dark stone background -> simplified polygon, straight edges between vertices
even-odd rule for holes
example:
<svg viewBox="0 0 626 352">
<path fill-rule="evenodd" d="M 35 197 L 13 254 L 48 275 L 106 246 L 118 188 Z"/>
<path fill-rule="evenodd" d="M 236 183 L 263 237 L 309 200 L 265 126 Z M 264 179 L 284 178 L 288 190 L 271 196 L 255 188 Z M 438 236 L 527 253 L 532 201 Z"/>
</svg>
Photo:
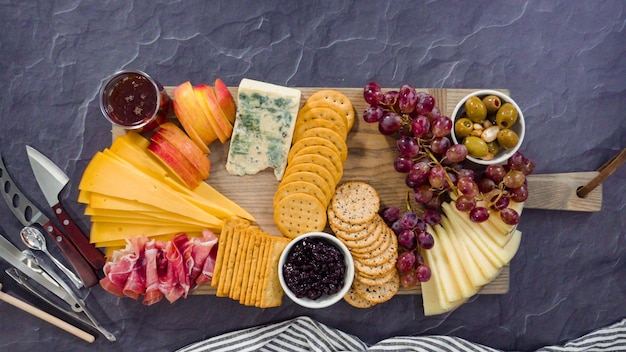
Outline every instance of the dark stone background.
<svg viewBox="0 0 626 352">
<path fill-rule="evenodd" d="M 506 88 L 523 109 L 527 122 L 527 134 L 522 151 L 537 162 L 536 173 L 557 173 L 595 170 L 626 146 L 626 1 L 130 1 L 0 1 L 0 125 L 0 151 L 14 179 L 37 204 L 46 204 L 32 176 L 24 148 L 27 143 L 44 152 L 68 173 L 73 183 L 66 203 L 75 214 L 82 214 L 75 186 L 91 156 L 110 144 L 110 127 L 101 116 L 97 102 L 98 90 L 107 75 L 125 67 L 145 70 L 165 85 L 176 85 L 187 80 L 200 84 L 218 77 L 234 87 L 245 77 L 291 86 L 360 87 L 371 79 L 391 88 L 406 82 L 422 88 Z M 525 210 L 520 227 L 524 234 L 521 248 L 511 265 L 511 289 L 507 295 L 480 295 L 450 314 L 424 318 L 420 296 L 402 296 L 369 310 L 355 310 L 343 302 L 324 310 L 305 310 L 286 300 L 281 308 L 266 310 L 244 307 L 229 299 L 203 296 L 147 307 L 129 299 L 119 299 L 95 287 L 88 301 L 107 310 L 101 318 L 119 337 L 113 345 L 100 336 L 92 346 L 6 304 L 0 303 L 0 351 L 60 350 L 167 351 L 232 330 L 306 315 L 372 343 L 391 336 L 441 334 L 458 336 L 502 350 L 529 350 L 566 341 L 626 317 L 625 167 L 604 182 L 603 210 L 595 213 Z M 20 226 L 5 206 L 0 206 L 2 233 L 17 243 Z M 4 291 L 25 298 L 29 297 L 6 276 L 2 261 L 0 276 Z M 89 219 L 78 216 L 86 229 Z"/>
</svg>

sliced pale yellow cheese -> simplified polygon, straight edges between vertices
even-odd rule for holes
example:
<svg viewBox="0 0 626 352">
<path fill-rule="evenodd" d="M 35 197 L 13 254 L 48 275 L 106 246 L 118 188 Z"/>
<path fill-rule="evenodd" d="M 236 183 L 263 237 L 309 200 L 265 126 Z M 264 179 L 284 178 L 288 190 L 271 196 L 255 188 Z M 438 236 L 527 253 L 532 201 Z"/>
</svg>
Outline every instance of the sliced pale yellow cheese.
<svg viewBox="0 0 626 352">
<path fill-rule="evenodd" d="M 87 204 L 92 208 L 97 209 L 106 209 L 133 212 L 147 212 L 162 211 L 164 210 L 148 204 L 141 203 L 135 200 L 124 199 L 120 198 L 93 192 L 88 192 L 90 195 L 90 199 Z"/>
<path fill-rule="evenodd" d="M 480 263 L 476 259 L 474 255 L 468 251 L 467 247 L 462 240 L 458 239 L 459 235 L 454 229 L 448 218 L 445 216 L 441 216 L 441 225 L 445 228 L 450 240 L 451 245 L 454 249 L 462 264 L 462 267 L 474 287 L 479 288 L 485 285 L 491 281 L 492 277 L 487 276 L 479 267 Z"/>
<path fill-rule="evenodd" d="M 99 152 L 93 158 L 87 167 L 79 185 L 79 189 L 131 200 L 135 200 L 141 203 L 148 204 L 184 216 L 194 217 L 206 223 L 213 224 L 215 228 L 221 228 L 222 220 L 204 211 L 186 200 L 177 192 L 167 185 L 146 175 L 130 166 Z"/>
<path fill-rule="evenodd" d="M 429 281 L 421 283 L 424 311 L 425 316 L 440 314 L 451 311 L 466 301 L 466 299 L 461 299 L 451 303 L 446 297 L 445 290 L 445 286 L 451 286 L 446 284 L 446 281 L 450 283 L 450 276 L 446 276 L 442 269 L 434 258 L 438 254 L 433 252 L 434 246 L 432 249 L 423 251 L 423 256 L 426 263 L 431 268 L 431 277 Z"/>
<path fill-rule="evenodd" d="M 164 235 L 173 233 L 188 232 L 200 232 L 205 228 L 190 225 L 182 226 L 153 226 L 141 224 L 126 224 L 104 223 L 96 222 L 92 224 L 90 235 L 90 242 L 93 243 L 107 242 L 117 240 L 122 240 L 140 235 L 145 235 L 148 237 L 153 237 L 159 235 Z M 214 231 L 218 229 L 210 229 Z"/>
<path fill-rule="evenodd" d="M 131 164 L 143 172 L 171 186 L 178 191 L 191 202 L 214 215 L 223 218 L 234 215 L 254 221 L 254 217 L 235 203 L 217 191 L 207 183 L 202 182 L 195 189 L 191 190 L 177 177 L 173 177 L 171 173 L 150 153 L 146 149 L 150 142 L 139 134 L 130 132 L 125 135 L 116 138 L 109 151 L 105 150 L 104 153 L 112 153 L 119 158 Z"/>
<path fill-rule="evenodd" d="M 498 213 L 493 213 L 485 222 L 489 223 L 498 228 L 501 232 L 501 234 L 508 234 L 512 232 L 515 226 L 506 224 L 500 217 Z M 523 208 L 523 203 L 519 203 L 510 201 L 508 207 L 514 210 L 521 216 Z"/>
<path fill-rule="evenodd" d="M 433 228 L 428 225 L 426 230 L 435 237 L 435 246 L 428 250 L 423 251 L 423 253 L 428 255 L 432 258 L 432 262 L 437 268 L 436 272 L 442 279 L 440 283 L 442 287 L 440 291 L 440 301 L 443 307 L 446 307 L 445 303 L 455 302 L 463 298 L 463 296 L 456 282 L 453 277 L 452 269 L 445 255 L 443 246 L 439 245 Z"/>
<path fill-rule="evenodd" d="M 454 212 L 450 203 L 443 203 L 442 206 L 446 215 L 447 215 L 451 222 L 458 222 L 460 228 L 462 228 L 467 236 L 467 240 L 474 242 L 478 248 L 480 248 L 485 255 L 495 266 L 500 268 L 506 264 L 500 257 L 497 252 L 498 246 L 493 243 L 481 230 L 481 229 L 472 222 L 466 214 L 461 214 Z"/>
<path fill-rule="evenodd" d="M 444 207 L 444 211 L 455 235 L 460 245 L 464 246 L 477 264 L 477 266 L 482 273 L 486 281 L 489 282 L 493 280 L 498 274 L 501 268 L 500 266 L 496 265 L 488 259 L 484 252 L 484 248 L 477 246 L 474 242 L 469 239 L 469 235 L 466 234 L 465 225 L 457 219 L 453 220 L 456 215 L 454 214 L 448 214 L 449 210 Z"/>
<path fill-rule="evenodd" d="M 132 219 L 131 223 L 155 224 L 156 221 L 166 222 L 170 224 L 175 223 L 194 225 L 201 227 L 210 227 L 210 224 L 207 224 L 192 218 L 181 216 L 181 215 L 163 211 L 124 211 L 108 209 L 100 209 L 87 206 L 85 209 L 85 215 L 89 215 L 92 216 L 91 221 L 118 222 L 128 222 Z"/>
<path fill-rule="evenodd" d="M 435 239 L 436 246 L 439 246 L 444 249 L 442 252 L 447 259 L 446 264 L 450 266 L 450 270 L 459 289 L 459 293 L 461 297 L 450 297 L 452 301 L 470 297 L 477 293 L 477 288 L 470 280 L 463 267 L 464 263 L 461 262 L 459 253 L 458 255 L 455 248 L 451 243 L 448 232 L 440 225 L 433 226 L 433 227 L 435 233 L 433 235 Z"/>
</svg>

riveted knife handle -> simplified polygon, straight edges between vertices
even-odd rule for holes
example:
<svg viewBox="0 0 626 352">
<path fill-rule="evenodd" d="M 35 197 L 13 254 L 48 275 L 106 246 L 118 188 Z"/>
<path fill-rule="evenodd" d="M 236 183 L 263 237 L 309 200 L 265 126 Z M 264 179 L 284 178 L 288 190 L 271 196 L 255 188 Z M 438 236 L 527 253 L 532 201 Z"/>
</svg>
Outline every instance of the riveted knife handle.
<svg viewBox="0 0 626 352">
<path fill-rule="evenodd" d="M 72 266 L 77 274 L 81 279 L 87 288 L 94 286 L 99 280 L 93 269 L 67 237 L 60 231 L 49 221 L 42 225 L 45 231 L 59 248 Z"/>
<path fill-rule="evenodd" d="M 102 269 L 105 263 L 105 258 L 104 254 L 89 242 L 87 237 L 72 219 L 60 203 L 55 204 L 52 208 L 57 218 L 60 222 L 65 230 L 68 236 L 67 236 L 90 265 L 96 270 Z"/>
</svg>

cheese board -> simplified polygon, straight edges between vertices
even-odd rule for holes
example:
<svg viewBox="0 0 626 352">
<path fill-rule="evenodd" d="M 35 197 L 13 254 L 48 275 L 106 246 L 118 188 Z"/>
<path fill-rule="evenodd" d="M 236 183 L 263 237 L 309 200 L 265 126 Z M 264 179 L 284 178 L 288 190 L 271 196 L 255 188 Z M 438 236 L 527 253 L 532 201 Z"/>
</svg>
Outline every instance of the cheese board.
<svg viewBox="0 0 626 352">
<path fill-rule="evenodd" d="M 397 153 L 394 139 L 380 134 L 376 124 L 369 124 L 362 120 L 361 113 L 368 106 L 362 96 L 363 88 L 332 88 L 342 93 L 352 101 L 356 114 L 355 123 L 347 139 L 349 153 L 344 165 L 344 174 L 341 182 L 354 181 L 364 181 L 372 185 L 378 192 L 381 200 L 381 205 L 393 205 L 402 206 L 406 197 L 405 175 L 397 172 L 393 168 L 393 160 Z M 222 144 L 217 140 L 210 146 L 211 176 L 205 181 L 218 191 L 254 215 L 257 223 L 263 230 L 273 235 L 282 236 L 273 222 L 273 213 L 272 198 L 279 184 L 270 168 L 255 175 L 237 176 L 230 175 L 226 170 L 225 165 L 228 154 L 229 140 Z M 560 209 L 582 211 L 596 211 L 600 209 L 602 189 L 598 187 L 583 199 L 576 195 L 576 189 L 583 185 L 595 176 L 596 172 L 548 175 L 532 175 L 528 178 L 530 195 L 525 208 Z M 432 95 L 443 115 L 449 116 L 456 105 L 462 98 L 475 89 L 446 89 L 416 88 Z M 493 281 L 483 287 L 480 294 L 505 294 L 509 291 L 510 268 L 507 264 Z M 314 93 L 324 88 L 306 87 L 298 89 L 302 92 L 301 105 Z M 204 284 L 195 290 L 193 294 L 215 294 L 215 288 Z M 420 286 L 416 285 L 413 289 L 400 289 L 400 294 L 421 294 Z M 112 127 L 112 140 L 126 132 L 121 128 Z M 237 97 L 237 87 L 228 87 L 233 97 Z M 171 98 L 175 87 L 165 87 L 166 91 Z M 176 120 L 171 111 L 168 119 Z M 507 89 L 498 91 L 508 94 Z"/>
</svg>

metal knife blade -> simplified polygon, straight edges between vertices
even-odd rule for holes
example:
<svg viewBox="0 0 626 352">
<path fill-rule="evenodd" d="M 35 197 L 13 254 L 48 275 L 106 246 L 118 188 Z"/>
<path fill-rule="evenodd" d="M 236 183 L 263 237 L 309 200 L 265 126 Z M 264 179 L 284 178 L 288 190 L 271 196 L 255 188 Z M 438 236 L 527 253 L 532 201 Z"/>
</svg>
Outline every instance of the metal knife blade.
<svg viewBox="0 0 626 352">
<path fill-rule="evenodd" d="M 93 268 L 97 270 L 101 269 L 105 263 L 105 255 L 89 242 L 87 237 L 80 228 L 71 218 L 68 213 L 63 207 L 61 201 L 60 194 L 69 181 L 69 177 L 55 164 L 44 155 L 30 146 L 26 146 L 26 149 L 30 164 L 38 184 L 48 203 L 67 233 L 68 237 Z"/>
<path fill-rule="evenodd" d="M 20 191 L 6 169 L 2 156 L 0 154 L 0 182 L 4 185 L 0 189 L 3 197 L 11 211 L 24 226 L 40 225 L 45 231 L 54 243 L 60 248 L 62 252 L 84 283 L 85 287 L 92 287 L 99 281 L 97 276 L 93 269 L 90 265 L 63 232 L 58 229 L 51 220 Z"/>
<path fill-rule="evenodd" d="M 25 263 L 28 261 L 26 256 L 1 234 L 0 235 L 0 257 L 6 261 L 11 265 L 49 291 L 56 296 L 70 304 L 74 310 L 79 307 L 78 303 L 70 296 L 68 292 L 57 283 L 43 274 L 44 270 L 36 271 Z"/>
</svg>

